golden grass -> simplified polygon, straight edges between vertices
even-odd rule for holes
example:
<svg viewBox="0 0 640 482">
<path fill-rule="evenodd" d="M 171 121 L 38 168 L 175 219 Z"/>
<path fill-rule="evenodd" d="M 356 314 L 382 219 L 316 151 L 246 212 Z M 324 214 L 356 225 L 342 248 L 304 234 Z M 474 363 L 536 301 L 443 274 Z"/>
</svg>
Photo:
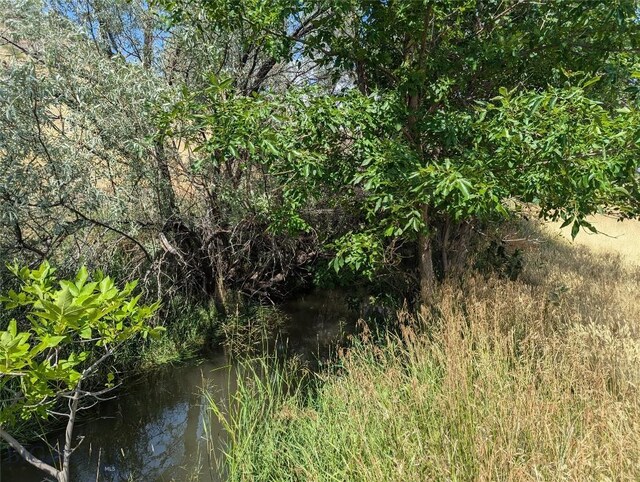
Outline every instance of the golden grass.
<svg viewBox="0 0 640 482">
<path fill-rule="evenodd" d="M 640 264 L 640 220 L 627 220 L 620 222 L 614 217 L 603 215 L 588 217 L 588 221 L 598 229 L 599 235 L 583 230 L 572 243 L 578 246 L 584 246 L 598 253 L 611 253 L 620 254 L 625 262 L 635 265 Z M 571 242 L 571 226 L 560 229 L 560 224 L 548 223 L 547 228 L 551 234 L 558 234 Z"/>
<path fill-rule="evenodd" d="M 624 262 L 619 254 L 599 253 L 553 238 L 529 248 L 525 271 L 520 281 L 470 278 L 460 286 L 446 286 L 440 291 L 437 313 L 419 323 L 406 313 L 399 314 L 398 333 L 381 346 L 368 341 L 366 335 L 340 358 L 334 370 L 323 375 L 316 391 L 282 389 L 283 379 L 290 388 L 292 381 L 282 372 L 241 385 L 229 426 L 233 441 L 228 456 L 231 480 L 356 480 L 360 481 L 487 480 L 526 481 L 640 480 L 640 299 L 637 295 L 640 269 Z M 529 234 L 542 237 L 535 227 L 528 226 Z"/>
</svg>

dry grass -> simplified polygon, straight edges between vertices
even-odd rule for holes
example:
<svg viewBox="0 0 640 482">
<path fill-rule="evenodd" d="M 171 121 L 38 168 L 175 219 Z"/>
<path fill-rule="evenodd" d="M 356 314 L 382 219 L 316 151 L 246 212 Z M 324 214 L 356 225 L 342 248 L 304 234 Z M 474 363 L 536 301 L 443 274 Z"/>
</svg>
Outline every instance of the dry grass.
<svg viewBox="0 0 640 482">
<path fill-rule="evenodd" d="M 418 324 L 404 312 L 398 317 L 399 335 L 390 337 L 382 347 L 368 341 L 366 334 L 354 348 L 343 354 L 333 371 L 322 376 L 315 392 L 302 387 L 292 392 L 286 370 L 276 370 L 241 385 L 229 426 L 233 441 L 228 454 L 231 480 L 360 480 L 364 481 L 485 480 L 525 481 L 530 480 L 640 480 L 640 300 L 637 295 L 640 270 L 624 263 L 619 255 L 597 253 L 556 240 L 549 240 L 529 250 L 525 273 L 520 281 L 468 279 L 462 287 L 444 287 L 439 295 L 438 313 Z"/>
<path fill-rule="evenodd" d="M 573 243 L 579 246 L 584 246 L 598 253 L 609 253 L 620 254 L 625 262 L 635 265 L 640 265 L 640 221 L 636 220 L 627 220 L 620 222 L 614 217 L 603 215 L 588 217 L 588 221 L 598 229 L 599 234 L 595 234 L 588 231 L 584 231 L 580 233 Z M 571 227 L 559 228 L 560 224 L 550 224 L 546 227 L 552 235 L 559 233 L 564 239 L 571 240 Z"/>
</svg>

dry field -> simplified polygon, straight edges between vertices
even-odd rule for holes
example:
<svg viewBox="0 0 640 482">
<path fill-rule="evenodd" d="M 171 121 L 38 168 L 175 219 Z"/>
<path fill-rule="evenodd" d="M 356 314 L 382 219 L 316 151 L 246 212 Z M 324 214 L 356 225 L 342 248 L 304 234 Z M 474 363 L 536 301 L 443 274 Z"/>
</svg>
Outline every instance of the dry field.
<svg viewBox="0 0 640 482">
<path fill-rule="evenodd" d="M 597 228 L 600 233 L 596 234 L 586 231 L 581 232 L 573 242 L 578 246 L 584 246 L 598 253 L 616 253 L 621 255 L 625 262 L 635 265 L 640 265 L 640 221 L 636 220 L 627 220 L 619 223 L 615 218 L 603 215 L 595 215 L 588 220 Z M 550 232 L 554 234 L 559 232 L 566 240 L 571 240 L 570 227 L 559 229 L 558 225 L 549 224 L 548 227 Z"/>
</svg>

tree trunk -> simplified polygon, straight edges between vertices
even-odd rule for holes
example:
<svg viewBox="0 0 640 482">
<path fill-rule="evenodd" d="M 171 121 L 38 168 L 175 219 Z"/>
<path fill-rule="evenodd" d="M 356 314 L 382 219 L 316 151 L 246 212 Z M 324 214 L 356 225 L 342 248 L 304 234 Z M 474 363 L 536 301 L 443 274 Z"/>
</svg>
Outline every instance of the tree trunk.
<svg viewBox="0 0 640 482">
<path fill-rule="evenodd" d="M 448 216 L 444 222 L 443 230 L 442 234 L 441 249 L 442 275 L 443 279 L 447 277 L 449 269 L 449 261 L 448 252 L 449 248 L 450 226 L 450 220 Z"/>
<path fill-rule="evenodd" d="M 152 65 L 153 61 L 153 41 L 154 43 L 153 27 L 151 18 L 145 18 L 143 22 L 144 22 L 143 33 L 143 40 L 142 61 L 144 69 L 150 69 Z"/>
<path fill-rule="evenodd" d="M 164 222 L 176 215 L 178 210 L 175 192 L 173 187 L 169 162 L 165 148 L 163 139 L 157 139 L 154 146 L 157 169 L 157 187 L 159 210 Z"/>
<path fill-rule="evenodd" d="M 435 276 L 432 257 L 433 251 L 431 233 L 427 232 L 422 232 L 418 238 L 418 262 L 420 281 L 420 297 L 421 311 L 428 307 L 432 302 L 435 283 Z M 429 220 L 428 205 L 423 205 L 421 209 L 422 213 L 422 219 L 425 226 L 429 228 Z"/>
<path fill-rule="evenodd" d="M 219 238 L 216 242 L 215 267 L 215 286 L 214 301 L 216 310 L 221 316 L 226 317 L 227 313 L 227 295 L 225 287 L 225 280 L 224 273 L 225 265 L 223 257 L 223 242 Z"/>
<path fill-rule="evenodd" d="M 78 407 L 82 381 L 79 381 L 76 387 L 72 398 L 70 402 L 70 409 L 69 418 L 65 432 L 65 444 L 63 454 L 63 459 L 62 466 L 58 473 L 58 482 L 69 482 L 70 472 L 70 457 L 74 450 L 73 443 L 73 433 Z"/>
</svg>

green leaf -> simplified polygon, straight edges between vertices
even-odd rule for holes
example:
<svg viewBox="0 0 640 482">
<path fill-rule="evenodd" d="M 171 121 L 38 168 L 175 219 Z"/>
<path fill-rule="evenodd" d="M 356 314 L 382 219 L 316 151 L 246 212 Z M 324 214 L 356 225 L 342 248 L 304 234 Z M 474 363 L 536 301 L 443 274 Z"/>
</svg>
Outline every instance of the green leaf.
<svg viewBox="0 0 640 482">
<path fill-rule="evenodd" d="M 602 77 L 600 76 L 595 76 L 587 81 L 583 84 L 583 88 L 586 88 L 600 81 Z"/>
<path fill-rule="evenodd" d="M 76 276 L 75 281 L 76 286 L 80 289 L 83 287 L 89 276 L 89 274 L 87 269 L 83 264 L 79 270 Z"/>
<path fill-rule="evenodd" d="M 152 339 L 159 339 L 166 331 L 166 327 L 162 327 L 158 326 L 160 327 L 155 327 L 151 329 L 148 331 L 149 335 Z"/>
<path fill-rule="evenodd" d="M 470 193 L 469 189 L 471 186 L 470 182 L 467 180 L 461 178 L 457 180 L 457 184 L 458 188 L 462 193 L 465 199 L 467 199 L 470 197 Z"/>
<path fill-rule="evenodd" d="M 561 228 L 567 227 L 570 224 L 575 221 L 575 217 L 570 217 L 566 219 L 565 220 L 560 227 Z"/>
<path fill-rule="evenodd" d="M 87 325 L 80 330 L 80 337 L 83 339 L 91 339 L 92 337 L 92 330 L 91 326 Z"/>
<path fill-rule="evenodd" d="M 581 223 L 580 222 L 576 220 L 573 224 L 571 232 L 571 235 L 572 239 L 575 239 L 579 232 L 581 225 Z"/>
<path fill-rule="evenodd" d="M 53 348 L 59 345 L 59 344 L 67 337 L 58 335 L 59 336 L 53 336 L 47 335 L 42 339 L 41 343 L 47 348 Z"/>
</svg>

